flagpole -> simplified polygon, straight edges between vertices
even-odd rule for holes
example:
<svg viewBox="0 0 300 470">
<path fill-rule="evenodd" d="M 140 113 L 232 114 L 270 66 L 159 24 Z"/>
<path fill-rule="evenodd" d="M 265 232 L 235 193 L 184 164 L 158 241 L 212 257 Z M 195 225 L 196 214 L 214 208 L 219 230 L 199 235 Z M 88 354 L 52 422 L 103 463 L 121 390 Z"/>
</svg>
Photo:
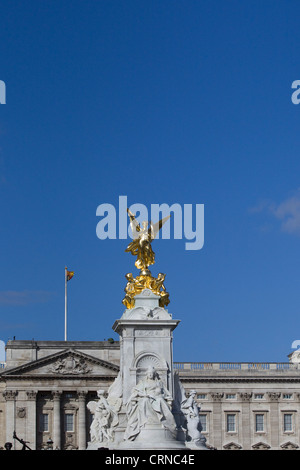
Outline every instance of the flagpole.
<svg viewBox="0 0 300 470">
<path fill-rule="evenodd" d="M 65 325 L 64 340 L 67 341 L 67 267 L 65 267 Z"/>
</svg>

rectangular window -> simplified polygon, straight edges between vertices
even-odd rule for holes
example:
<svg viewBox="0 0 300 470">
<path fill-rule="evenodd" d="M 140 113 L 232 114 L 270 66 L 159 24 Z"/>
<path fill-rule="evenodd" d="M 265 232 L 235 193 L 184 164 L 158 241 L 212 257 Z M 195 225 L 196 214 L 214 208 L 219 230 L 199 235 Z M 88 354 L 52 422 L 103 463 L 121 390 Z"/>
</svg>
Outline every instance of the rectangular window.
<svg viewBox="0 0 300 470">
<path fill-rule="evenodd" d="M 236 430 L 236 415 L 234 414 L 227 414 L 227 432 L 235 432 Z"/>
<path fill-rule="evenodd" d="M 284 432 L 292 432 L 292 414 L 284 414 Z"/>
<path fill-rule="evenodd" d="M 43 432 L 48 432 L 49 430 L 49 415 L 47 414 L 41 414 L 40 417 L 40 431 Z"/>
<path fill-rule="evenodd" d="M 255 428 L 256 432 L 263 432 L 264 430 L 264 414 L 256 414 L 255 417 Z"/>
<path fill-rule="evenodd" d="M 206 399 L 207 395 L 206 397 L 206 394 L 198 394 L 197 397 L 197 399 L 201 400 Z"/>
<path fill-rule="evenodd" d="M 265 394 L 260 394 L 258 393 L 254 395 L 254 398 L 257 399 L 263 399 L 264 395 Z"/>
<path fill-rule="evenodd" d="M 236 399 L 236 394 L 226 394 L 226 399 Z"/>
<path fill-rule="evenodd" d="M 292 399 L 292 394 L 283 394 L 283 399 Z"/>
<path fill-rule="evenodd" d="M 66 414 L 65 417 L 65 429 L 67 432 L 71 432 L 74 431 L 74 415 L 72 414 Z"/>
<path fill-rule="evenodd" d="M 207 430 L 207 415 L 205 414 L 201 414 L 199 415 L 200 419 L 200 429 L 202 432 L 206 432 Z"/>
</svg>

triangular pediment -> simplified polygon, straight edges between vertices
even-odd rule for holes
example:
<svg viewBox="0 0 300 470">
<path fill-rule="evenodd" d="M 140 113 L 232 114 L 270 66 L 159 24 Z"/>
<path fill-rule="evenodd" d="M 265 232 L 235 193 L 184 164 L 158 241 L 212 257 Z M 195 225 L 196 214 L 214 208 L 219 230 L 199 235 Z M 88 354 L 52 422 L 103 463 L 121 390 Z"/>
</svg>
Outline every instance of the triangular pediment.
<svg viewBox="0 0 300 470">
<path fill-rule="evenodd" d="M 294 450 L 299 448 L 299 446 L 297 444 L 293 443 L 290 441 L 289 441 L 285 443 L 280 446 L 282 449 L 287 450 Z"/>
<path fill-rule="evenodd" d="M 104 360 L 86 354 L 71 348 L 39 359 L 14 368 L 5 370 L 2 374 L 2 378 L 13 376 L 13 377 L 20 376 L 45 376 L 49 377 L 53 376 L 58 377 L 64 377 L 73 376 L 71 377 L 89 376 L 93 377 L 98 376 L 108 376 L 115 377 L 119 370 L 119 366 Z"/>
<path fill-rule="evenodd" d="M 236 443 L 232 442 L 226 444 L 222 447 L 226 450 L 238 450 L 242 449 L 242 446 Z"/>
<path fill-rule="evenodd" d="M 251 447 L 255 450 L 269 450 L 271 447 L 267 444 L 263 442 L 259 442 L 255 444 Z"/>
</svg>

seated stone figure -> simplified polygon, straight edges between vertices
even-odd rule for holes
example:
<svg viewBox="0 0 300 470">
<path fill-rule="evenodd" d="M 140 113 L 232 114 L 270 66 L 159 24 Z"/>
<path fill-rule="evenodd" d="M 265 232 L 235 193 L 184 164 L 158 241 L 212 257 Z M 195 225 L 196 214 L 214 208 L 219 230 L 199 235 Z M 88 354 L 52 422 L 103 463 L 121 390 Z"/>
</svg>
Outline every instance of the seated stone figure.
<svg viewBox="0 0 300 470">
<path fill-rule="evenodd" d="M 169 430 L 173 436 L 175 434 L 176 426 L 174 418 L 171 411 L 172 397 L 159 377 L 157 372 L 154 367 L 150 366 L 147 370 L 146 376 L 134 387 L 131 395 L 127 403 L 127 416 L 128 422 L 124 437 L 125 440 L 135 440 L 141 431 L 148 425 L 158 425 L 159 428 L 163 428 Z"/>
</svg>

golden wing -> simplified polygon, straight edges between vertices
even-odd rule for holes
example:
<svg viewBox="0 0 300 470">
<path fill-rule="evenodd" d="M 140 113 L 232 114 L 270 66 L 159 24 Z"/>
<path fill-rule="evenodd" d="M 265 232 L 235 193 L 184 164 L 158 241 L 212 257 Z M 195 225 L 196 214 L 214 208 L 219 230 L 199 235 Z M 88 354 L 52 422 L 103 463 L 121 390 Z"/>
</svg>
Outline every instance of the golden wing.
<svg viewBox="0 0 300 470">
<path fill-rule="evenodd" d="M 135 217 L 135 216 L 127 207 L 127 212 L 129 216 L 130 220 L 131 229 L 133 234 L 141 231 L 141 228 Z"/>
<path fill-rule="evenodd" d="M 162 219 L 158 222 L 154 224 L 151 222 L 150 221 L 149 233 L 152 240 L 155 239 L 155 238 L 157 234 L 164 224 L 171 216 L 171 215 L 168 216 Z"/>
</svg>

